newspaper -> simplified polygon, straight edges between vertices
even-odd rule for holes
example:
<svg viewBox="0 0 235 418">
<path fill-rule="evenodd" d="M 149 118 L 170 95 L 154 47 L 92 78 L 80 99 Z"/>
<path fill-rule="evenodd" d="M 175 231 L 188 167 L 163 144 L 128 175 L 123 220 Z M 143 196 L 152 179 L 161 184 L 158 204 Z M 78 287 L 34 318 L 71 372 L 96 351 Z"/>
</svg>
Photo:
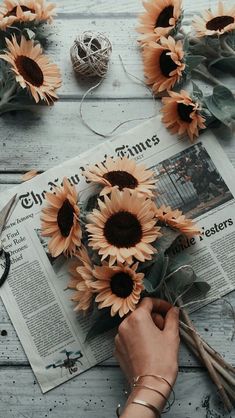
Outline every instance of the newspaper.
<svg viewBox="0 0 235 418">
<path fill-rule="evenodd" d="M 12 263 L 9 277 L 0 291 L 1 296 L 35 374 L 43 393 L 66 381 L 111 356 L 113 349 L 113 330 L 86 343 L 85 338 L 91 323 L 92 318 L 74 312 L 74 306 L 70 299 L 72 291 L 65 291 L 68 281 L 68 261 L 62 256 L 55 259 L 51 258 L 47 251 L 47 244 L 40 234 L 40 216 L 46 194 L 62 183 L 63 176 L 67 176 L 79 191 L 79 195 L 81 202 L 94 192 L 94 186 L 86 182 L 82 173 L 88 164 L 103 161 L 109 156 L 130 157 L 152 169 L 156 172 L 158 193 L 157 205 L 166 204 L 180 209 L 190 217 L 195 218 L 202 229 L 202 235 L 179 242 L 174 249 L 176 255 L 184 251 L 198 276 L 209 282 L 212 287 L 208 297 L 219 297 L 235 289 L 235 184 L 233 180 L 235 176 L 235 170 L 213 135 L 207 132 L 200 137 L 200 141 L 193 145 L 178 139 L 169 133 L 160 122 L 161 118 L 157 117 L 63 164 L 51 169 L 35 178 L 12 189 L 0 196 L 1 207 L 17 192 L 18 203 L 5 229 L 2 237 L 5 250 L 10 252 Z M 0 263 L 0 273 L 4 266 L 3 259 Z"/>
</svg>

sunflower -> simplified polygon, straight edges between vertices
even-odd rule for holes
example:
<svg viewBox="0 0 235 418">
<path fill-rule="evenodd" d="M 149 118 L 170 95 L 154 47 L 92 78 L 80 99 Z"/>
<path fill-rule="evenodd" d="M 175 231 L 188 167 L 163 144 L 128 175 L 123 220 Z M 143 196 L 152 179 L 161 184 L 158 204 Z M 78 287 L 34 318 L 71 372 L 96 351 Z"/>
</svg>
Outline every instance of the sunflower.
<svg viewBox="0 0 235 418">
<path fill-rule="evenodd" d="M 46 193 L 46 199 L 49 203 L 49 207 L 43 208 L 41 217 L 42 223 L 42 236 L 51 237 L 51 240 L 49 241 L 48 248 L 52 256 L 56 257 L 63 253 L 70 256 L 76 252 L 76 247 L 81 245 L 81 230 L 78 219 L 79 213 L 79 208 L 77 205 L 77 200 L 78 196 L 75 187 L 71 186 L 67 178 L 63 178 L 63 187 L 55 189 L 55 193 Z"/>
<path fill-rule="evenodd" d="M 152 200 L 140 195 L 136 192 L 130 192 L 127 188 L 122 192 L 116 189 L 111 192 L 110 197 L 104 195 L 104 201 L 98 199 L 99 210 L 95 208 L 88 218 L 89 222 L 86 227 L 89 233 L 89 245 L 101 255 L 103 260 L 109 257 L 109 264 L 112 265 L 117 261 L 122 263 L 126 261 L 129 265 L 132 263 L 133 257 L 140 261 L 147 259 L 151 259 L 155 249 L 149 244 L 156 240 L 160 233 L 160 228 L 155 226 L 156 222 L 154 218 L 154 208 Z"/>
<path fill-rule="evenodd" d="M 177 25 L 180 20 L 182 10 L 181 9 L 182 0 L 152 0 L 143 3 L 146 12 L 140 16 L 140 22 L 141 26 L 137 28 L 137 31 L 142 34 L 140 41 L 143 44 L 150 41 L 158 41 L 161 36 L 167 36 Z"/>
<path fill-rule="evenodd" d="M 181 41 L 176 41 L 170 36 L 167 39 L 161 36 L 161 43 L 150 42 L 143 51 L 143 55 L 144 71 L 146 79 L 147 84 L 152 85 L 152 89 L 155 94 L 162 91 L 171 89 L 180 79 L 182 75 L 185 68 L 185 64 L 183 61 L 184 53 L 183 49 L 183 45 Z"/>
<path fill-rule="evenodd" d="M 198 37 L 218 35 L 222 35 L 235 29 L 235 6 L 226 9 L 222 2 L 220 0 L 218 4 L 218 9 L 217 13 L 212 13 L 210 9 L 205 11 L 202 16 L 195 16 L 192 23 Z"/>
<path fill-rule="evenodd" d="M 192 143 L 194 140 L 194 138 L 199 136 L 199 129 L 206 129 L 205 118 L 201 116 L 200 111 L 200 106 L 198 102 L 193 101 L 186 91 L 182 90 L 181 89 L 180 94 L 169 90 L 168 94 L 171 96 L 162 98 L 163 106 L 161 110 L 163 114 L 162 120 L 172 133 L 184 134 L 186 131 Z"/>
<path fill-rule="evenodd" d="M 116 185 L 120 191 L 127 188 L 131 191 L 135 190 L 141 194 L 151 197 L 153 196 L 152 189 L 154 189 L 155 180 L 153 178 L 153 171 L 149 170 L 143 165 L 137 165 L 135 161 L 126 157 L 114 159 L 108 158 L 105 163 L 100 163 L 88 168 L 83 174 L 85 175 L 88 180 L 100 184 L 104 186 L 100 194 L 101 195 L 105 195 L 111 192 Z"/>
<path fill-rule="evenodd" d="M 0 26 L 1 30 L 5 30 L 8 27 L 17 22 L 45 21 L 52 22 L 52 19 L 55 14 L 54 12 L 55 6 L 51 3 L 46 4 L 44 0 L 5 0 L 0 8 Z"/>
<path fill-rule="evenodd" d="M 50 63 L 48 57 L 42 54 L 42 50 L 39 44 L 35 45 L 31 40 L 27 41 L 23 35 L 19 45 L 14 35 L 11 40 L 6 39 L 8 49 L 5 53 L 0 55 L 0 58 L 8 62 L 9 63 L 17 81 L 23 89 L 26 88 L 30 91 L 36 103 L 40 100 L 44 100 L 49 104 L 58 98 L 54 91 L 61 85 L 61 76 L 58 67 L 54 64 Z"/>
<path fill-rule="evenodd" d="M 189 236 L 199 235 L 201 232 L 199 228 L 196 225 L 194 221 L 185 217 L 180 210 L 173 210 L 171 207 L 162 205 L 160 208 L 157 208 L 155 214 L 157 219 L 161 222 L 169 226 L 174 229 L 178 230 L 183 234 Z"/>
<path fill-rule="evenodd" d="M 71 298 L 72 301 L 77 302 L 77 306 L 73 309 L 76 311 L 87 311 L 92 303 L 93 295 L 94 292 L 91 285 L 94 280 L 93 275 L 93 267 L 89 256 L 85 247 L 83 245 L 75 255 L 76 259 L 71 266 L 69 271 L 72 276 L 68 284 L 68 288 L 77 290 Z"/>
<path fill-rule="evenodd" d="M 131 266 L 118 263 L 118 265 L 113 267 L 105 266 L 96 266 L 93 272 L 94 276 L 97 280 L 91 284 L 92 286 L 98 294 L 94 300 L 99 303 L 98 308 L 100 309 L 111 306 L 111 317 L 118 313 L 121 318 L 130 311 L 134 311 L 140 298 L 141 292 L 144 288 L 143 283 L 144 273 L 137 273 L 138 262 Z"/>
</svg>

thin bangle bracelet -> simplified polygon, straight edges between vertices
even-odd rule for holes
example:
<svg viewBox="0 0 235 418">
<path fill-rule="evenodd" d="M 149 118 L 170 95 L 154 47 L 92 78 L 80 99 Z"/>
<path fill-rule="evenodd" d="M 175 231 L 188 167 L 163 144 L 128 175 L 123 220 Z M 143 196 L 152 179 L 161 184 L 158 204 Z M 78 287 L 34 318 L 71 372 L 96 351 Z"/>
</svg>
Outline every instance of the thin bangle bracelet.
<svg viewBox="0 0 235 418">
<path fill-rule="evenodd" d="M 169 409 L 170 411 L 172 405 L 171 404 L 168 399 L 163 393 L 156 389 L 150 386 L 138 384 L 137 382 L 137 384 L 133 384 L 133 388 L 140 388 L 150 390 L 155 392 L 163 397 L 163 398 L 167 403 L 167 408 L 166 410 L 161 413 L 164 413 L 169 412 Z"/>
<path fill-rule="evenodd" d="M 135 399 L 130 403 L 140 405 L 146 407 L 152 411 L 157 415 L 155 416 L 159 418 L 161 417 L 161 413 L 159 409 L 151 404 L 143 400 L 137 399 Z"/>
<path fill-rule="evenodd" d="M 134 384 L 138 383 L 141 378 L 148 377 L 152 377 L 158 380 L 160 379 L 161 380 L 165 382 L 169 387 L 170 388 L 173 395 L 173 399 L 171 403 L 171 407 L 175 401 L 175 393 L 173 387 L 169 382 L 169 381 L 160 375 L 147 374 L 143 375 L 140 375 L 132 379 Z"/>
</svg>

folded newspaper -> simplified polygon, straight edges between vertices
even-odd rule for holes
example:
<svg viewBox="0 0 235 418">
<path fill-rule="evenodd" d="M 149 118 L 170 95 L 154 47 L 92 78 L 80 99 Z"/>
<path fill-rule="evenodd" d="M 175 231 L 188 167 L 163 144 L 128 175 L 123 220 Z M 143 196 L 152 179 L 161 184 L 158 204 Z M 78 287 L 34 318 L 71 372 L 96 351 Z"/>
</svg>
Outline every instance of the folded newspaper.
<svg viewBox="0 0 235 418">
<path fill-rule="evenodd" d="M 9 277 L 0 291 L 1 296 L 33 369 L 43 393 L 66 381 L 111 356 L 113 349 L 113 332 L 106 333 L 86 342 L 85 338 L 91 323 L 91 318 L 74 312 L 69 291 L 64 291 L 68 283 L 68 260 L 61 256 L 53 259 L 48 252 L 47 245 L 40 233 L 40 216 L 46 192 L 53 191 L 54 187 L 60 185 L 64 176 L 68 177 L 72 184 L 76 185 L 81 200 L 87 199 L 94 190 L 82 174 L 88 164 L 103 161 L 109 156 L 126 156 L 144 164 L 155 171 L 158 181 L 157 186 L 158 192 L 157 205 L 165 204 L 183 211 L 188 217 L 196 218 L 203 233 L 198 237 L 179 242 L 173 250 L 177 253 L 184 251 L 198 276 L 209 282 L 211 289 L 207 297 L 219 297 L 235 289 L 235 197 L 235 170 L 215 138 L 210 132 L 201 136 L 201 140 L 194 145 L 184 142 L 169 134 L 161 123 L 160 118 L 156 117 L 141 125 L 65 163 L 47 171 L 41 175 L 6 192 L 0 196 L 1 207 L 17 192 L 18 203 L 2 235 L 5 250 L 10 252 L 12 264 Z M 0 275 L 5 264 L 0 260 Z"/>
</svg>

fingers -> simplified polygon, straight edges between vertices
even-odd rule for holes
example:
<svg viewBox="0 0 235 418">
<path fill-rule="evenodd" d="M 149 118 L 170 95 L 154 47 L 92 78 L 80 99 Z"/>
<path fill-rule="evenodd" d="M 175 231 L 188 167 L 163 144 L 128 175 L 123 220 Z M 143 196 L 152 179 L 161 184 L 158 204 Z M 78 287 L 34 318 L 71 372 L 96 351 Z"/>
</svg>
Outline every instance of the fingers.
<svg viewBox="0 0 235 418">
<path fill-rule="evenodd" d="M 156 312 L 160 313 L 165 314 L 172 308 L 172 305 L 166 301 L 160 299 L 145 297 L 147 298 L 143 298 L 139 306 L 144 309 L 150 313 L 152 312 Z"/>
<path fill-rule="evenodd" d="M 167 313 L 165 318 L 165 322 L 164 331 L 170 333 L 174 335 L 178 335 L 179 333 L 179 309 L 175 307 L 172 307 Z"/>
<path fill-rule="evenodd" d="M 162 315 L 155 313 L 153 313 L 152 316 L 153 321 L 157 327 L 161 330 L 165 329 L 164 328 L 164 322 L 165 322 L 163 317 L 162 316 Z"/>
</svg>

